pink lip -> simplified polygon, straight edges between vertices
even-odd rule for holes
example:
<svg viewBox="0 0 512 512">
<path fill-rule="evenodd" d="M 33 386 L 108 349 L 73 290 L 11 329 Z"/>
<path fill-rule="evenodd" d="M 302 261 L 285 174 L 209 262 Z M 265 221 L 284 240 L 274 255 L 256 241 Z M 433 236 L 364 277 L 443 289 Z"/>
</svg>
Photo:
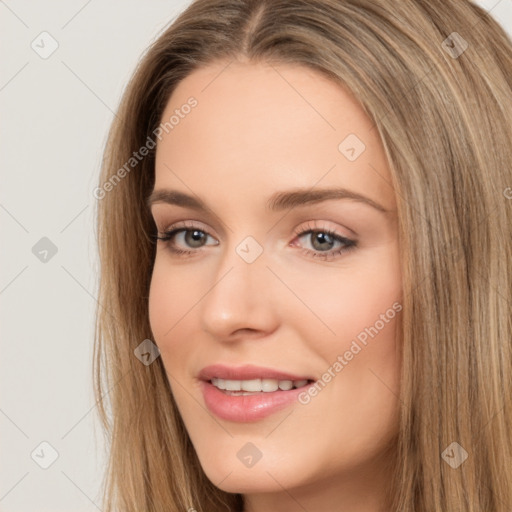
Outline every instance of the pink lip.
<svg viewBox="0 0 512 512">
<path fill-rule="evenodd" d="M 249 365 L 238 367 L 228 367 L 220 364 L 205 367 L 199 374 L 202 394 L 207 408 L 218 417 L 229 421 L 242 422 L 250 422 L 259 420 L 288 406 L 298 400 L 298 395 L 306 390 L 311 384 L 310 382 L 304 386 L 286 391 L 280 390 L 273 392 L 263 392 L 252 395 L 228 395 L 209 382 L 213 377 L 232 380 L 247 380 L 261 378 L 284 380 L 315 380 L 307 376 L 300 376 L 257 366 Z"/>
<path fill-rule="evenodd" d="M 203 367 L 199 374 L 199 379 L 208 381 L 215 377 L 218 378 L 232 380 L 247 380 L 259 378 L 282 380 L 315 380 L 312 376 L 301 376 L 275 370 L 268 368 L 251 365 L 250 364 L 237 367 L 230 367 L 220 364 Z"/>
<path fill-rule="evenodd" d="M 200 383 L 206 407 L 214 414 L 218 417 L 229 421 L 240 422 L 250 422 L 259 420 L 286 407 L 292 403 L 298 400 L 298 395 L 306 390 L 311 384 L 286 391 L 279 390 L 274 392 L 262 392 L 258 394 L 250 395 L 231 396 L 226 394 L 207 381 L 203 381 Z"/>
</svg>

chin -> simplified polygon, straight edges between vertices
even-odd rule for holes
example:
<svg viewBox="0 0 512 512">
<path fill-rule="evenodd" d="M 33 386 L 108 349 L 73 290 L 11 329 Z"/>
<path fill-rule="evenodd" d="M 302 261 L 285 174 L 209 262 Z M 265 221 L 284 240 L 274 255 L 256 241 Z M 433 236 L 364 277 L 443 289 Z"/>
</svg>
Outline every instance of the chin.
<svg viewBox="0 0 512 512">
<path fill-rule="evenodd" d="M 247 494 L 250 493 L 265 493 L 282 491 L 283 487 L 289 487 L 289 483 L 274 480 L 271 475 L 266 472 L 263 466 L 255 473 L 255 468 L 235 470 L 230 474 L 220 472 L 216 470 L 206 472 L 208 479 L 217 487 L 223 491 L 231 493 Z"/>
<path fill-rule="evenodd" d="M 292 468 L 283 466 L 282 462 L 276 461 L 265 461 L 263 457 L 252 467 L 246 467 L 238 458 L 234 458 L 234 463 L 227 463 L 228 457 L 221 456 L 210 462 L 203 462 L 201 459 L 201 466 L 207 477 L 214 485 L 225 492 L 236 493 L 250 493 L 281 492 L 283 487 L 292 487 L 298 483 L 293 481 L 295 476 L 291 473 Z M 225 463 L 220 462 L 223 458 Z"/>
</svg>

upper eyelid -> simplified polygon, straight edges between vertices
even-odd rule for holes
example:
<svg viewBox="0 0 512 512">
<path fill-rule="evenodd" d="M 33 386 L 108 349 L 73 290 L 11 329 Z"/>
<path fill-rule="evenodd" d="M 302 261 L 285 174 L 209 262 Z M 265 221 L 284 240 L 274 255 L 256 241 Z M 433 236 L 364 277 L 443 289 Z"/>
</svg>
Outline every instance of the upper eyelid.
<svg viewBox="0 0 512 512">
<path fill-rule="evenodd" d="M 317 220 L 309 220 L 305 226 L 292 230 L 294 235 L 297 237 L 301 237 L 312 232 L 330 232 L 336 237 L 353 242 L 357 242 L 357 237 L 351 235 L 347 236 L 339 232 L 339 229 L 326 226 L 315 226 L 310 224 L 313 222 L 321 222 Z M 183 221 L 178 221 L 170 224 L 159 232 L 166 233 L 174 232 L 176 234 L 182 231 L 186 231 L 196 229 L 204 232 L 208 236 L 217 240 L 217 237 L 211 233 L 209 229 L 205 228 L 200 221 L 190 220 Z M 345 228 L 349 231 L 354 232 L 348 228 Z"/>
<path fill-rule="evenodd" d="M 173 230 L 182 229 L 199 229 L 211 234 L 209 228 L 206 228 L 206 225 L 200 221 L 191 219 L 191 220 L 178 221 L 165 224 L 160 232 L 168 232 Z M 159 224 L 156 221 L 155 219 L 155 224 Z"/>
<path fill-rule="evenodd" d="M 308 204 L 304 205 L 304 210 L 300 215 L 305 217 L 311 215 L 330 215 L 329 210 L 324 210 L 325 203 L 332 201 L 332 199 L 322 201 L 318 203 Z M 205 214 L 207 221 L 210 225 L 213 223 L 218 224 L 218 228 L 214 228 L 216 232 L 223 236 L 229 231 L 234 231 L 223 220 L 209 209 Z M 162 212 L 168 211 L 171 206 L 171 211 L 175 211 L 174 206 L 169 203 L 161 201 L 154 201 L 149 207 L 149 212 L 155 223 L 157 223 L 156 212 L 160 211 L 160 206 Z M 177 208 L 182 211 L 183 216 L 187 215 L 187 219 L 203 225 L 202 221 L 188 217 L 188 216 L 203 215 L 185 206 Z M 349 237 L 358 237 L 358 234 L 347 226 L 342 227 L 349 232 Z M 346 201 L 346 203 L 352 203 L 358 205 L 364 205 L 364 203 L 353 201 Z M 310 221 L 325 221 L 325 219 L 306 219 Z M 386 216 L 396 211 L 394 210 L 388 210 L 385 214 Z"/>
<path fill-rule="evenodd" d="M 168 204 L 163 202 L 153 202 L 149 208 L 149 212 L 152 219 L 154 223 L 158 226 L 159 222 L 158 218 L 160 215 L 156 213 L 160 210 L 159 205 L 162 205 L 166 208 L 162 208 L 162 212 L 168 210 Z M 216 223 L 219 225 L 219 229 L 214 230 L 222 235 L 225 235 L 226 230 L 233 231 L 221 220 L 215 215 L 207 214 L 207 222 L 212 223 Z M 198 219 L 194 218 L 190 218 L 189 215 L 200 215 L 189 211 L 186 219 L 173 222 L 169 223 L 165 223 L 166 225 L 163 230 L 167 231 L 168 229 L 166 226 L 172 226 L 175 224 L 179 224 L 182 222 L 193 222 L 203 226 L 207 226 L 203 222 Z M 210 233 L 210 229 L 206 229 L 204 230 Z M 163 218 L 167 215 L 161 214 Z"/>
</svg>

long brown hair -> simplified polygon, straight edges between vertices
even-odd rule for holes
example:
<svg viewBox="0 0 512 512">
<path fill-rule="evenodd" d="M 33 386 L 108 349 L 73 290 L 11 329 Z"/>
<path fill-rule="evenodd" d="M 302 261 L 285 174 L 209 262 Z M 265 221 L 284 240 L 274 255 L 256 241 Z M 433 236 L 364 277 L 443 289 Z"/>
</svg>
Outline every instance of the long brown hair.
<svg viewBox="0 0 512 512">
<path fill-rule="evenodd" d="M 402 366 L 398 447 L 387 509 L 402 512 L 511 512 L 512 502 L 512 43 L 504 31 L 484 10 L 465 0 L 198 0 L 192 3 L 147 50 L 128 85 L 109 134 L 98 190 L 98 240 L 101 265 L 94 360 L 95 392 L 110 451 L 104 489 L 104 512 L 181 511 L 215 512 L 243 510 L 243 496 L 218 490 L 204 475 L 177 409 L 160 358 L 145 366 L 134 353 L 144 339 L 153 339 L 148 318 L 148 291 L 156 249 L 150 236 L 156 229 L 144 202 L 154 183 L 154 143 L 164 109 L 176 85 L 195 69 L 220 60 L 298 64 L 320 72 L 350 90 L 360 102 L 381 137 L 389 164 L 398 204 L 400 251 L 403 273 L 403 310 L 401 330 Z M 144 158 L 129 160 L 144 146 L 151 148 Z"/>
</svg>

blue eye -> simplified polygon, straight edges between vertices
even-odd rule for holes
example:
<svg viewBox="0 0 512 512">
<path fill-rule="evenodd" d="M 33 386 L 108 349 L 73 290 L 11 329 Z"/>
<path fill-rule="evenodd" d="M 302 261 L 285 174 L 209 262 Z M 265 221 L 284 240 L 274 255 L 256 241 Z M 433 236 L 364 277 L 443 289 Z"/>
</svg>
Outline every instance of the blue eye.
<svg viewBox="0 0 512 512">
<path fill-rule="evenodd" d="M 313 250 L 302 248 L 302 252 L 310 257 L 325 260 L 331 260 L 344 253 L 357 247 L 357 242 L 353 240 L 340 235 L 334 231 L 315 227 L 310 229 L 308 225 L 308 229 L 295 232 L 296 237 L 299 239 L 309 235 L 310 244 Z M 203 229 L 193 225 L 182 227 L 172 227 L 168 230 L 153 237 L 154 239 L 164 242 L 172 254 L 181 257 L 191 256 L 198 253 L 206 244 L 207 238 L 212 236 Z M 182 243 L 192 249 L 182 249 L 176 245 L 176 237 L 183 232 Z M 338 244 L 338 246 L 335 250 L 332 246 Z M 211 245 L 218 245 L 218 243 L 210 244 Z"/>
<path fill-rule="evenodd" d="M 196 227 L 190 227 L 188 228 L 177 228 L 166 231 L 161 235 L 156 236 L 155 239 L 165 242 L 172 253 L 180 255 L 190 255 L 202 247 L 202 243 L 209 235 L 203 230 Z M 176 235 L 182 232 L 184 233 L 184 241 L 196 250 L 184 250 L 176 247 L 175 241 Z"/>
<path fill-rule="evenodd" d="M 297 233 L 298 238 L 302 238 L 304 236 L 309 236 L 310 244 L 314 250 L 311 250 L 303 248 L 302 252 L 315 258 L 319 258 L 325 260 L 331 260 L 349 250 L 355 248 L 357 244 L 355 241 L 342 236 L 333 231 L 326 229 L 310 229 Z M 336 244 L 339 244 L 337 249 L 330 247 Z"/>
</svg>

